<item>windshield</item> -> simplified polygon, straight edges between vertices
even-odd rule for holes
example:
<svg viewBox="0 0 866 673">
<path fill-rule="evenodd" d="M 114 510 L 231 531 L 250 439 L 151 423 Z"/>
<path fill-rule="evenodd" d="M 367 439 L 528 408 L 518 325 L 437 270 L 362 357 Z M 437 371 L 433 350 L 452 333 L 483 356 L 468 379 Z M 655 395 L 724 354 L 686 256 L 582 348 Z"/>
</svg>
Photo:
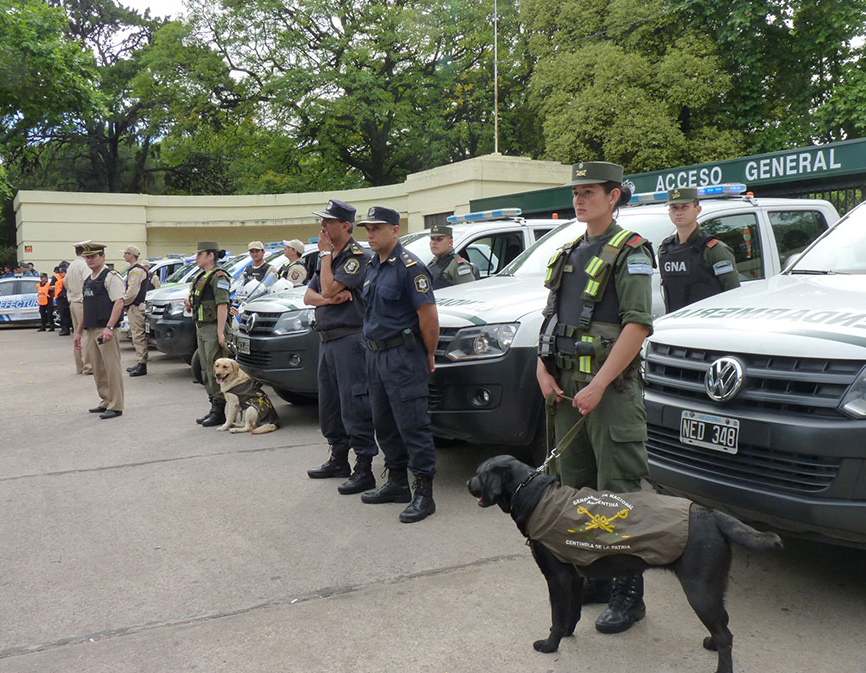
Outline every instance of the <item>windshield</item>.
<svg viewBox="0 0 866 673">
<path fill-rule="evenodd" d="M 166 284 L 184 282 L 189 274 L 197 268 L 196 262 L 191 262 L 182 266 L 176 270 L 163 281 Z"/>
<path fill-rule="evenodd" d="M 854 209 L 816 241 L 795 263 L 790 273 L 797 274 L 866 274 L 866 202 Z"/>
<path fill-rule="evenodd" d="M 515 259 L 502 270 L 501 274 L 519 276 L 546 273 L 547 263 L 558 248 L 573 240 L 585 231 L 585 224 L 576 220 L 570 220 L 560 225 L 540 239 Z M 616 222 L 624 228 L 636 231 L 652 242 L 654 248 L 675 229 L 666 210 L 660 211 L 655 208 L 640 207 L 621 210 Z"/>
</svg>

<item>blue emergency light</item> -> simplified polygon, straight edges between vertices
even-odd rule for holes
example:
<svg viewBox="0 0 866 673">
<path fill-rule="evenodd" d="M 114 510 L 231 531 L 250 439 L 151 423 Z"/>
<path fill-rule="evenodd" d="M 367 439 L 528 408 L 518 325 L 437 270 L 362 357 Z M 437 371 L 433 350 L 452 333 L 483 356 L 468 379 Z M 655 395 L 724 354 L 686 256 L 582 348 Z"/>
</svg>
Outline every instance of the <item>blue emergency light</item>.
<svg viewBox="0 0 866 673">
<path fill-rule="evenodd" d="M 449 224 L 476 222 L 501 219 L 520 216 L 522 212 L 520 208 L 506 208 L 486 211 L 473 212 L 460 215 L 453 215 L 446 217 Z"/>
<path fill-rule="evenodd" d="M 722 196 L 735 196 L 743 194 L 746 190 L 746 185 L 741 183 L 726 183 L 717 185 L 707 186 L 697 188 L 698 194 L 698 198 L 706 198 Z M 634 194 L 628 202 L 632 204 L 649 203 L 657 203 L 666 202 L 668 198 L 668 191 L 659 191 Z"/>
</svg>

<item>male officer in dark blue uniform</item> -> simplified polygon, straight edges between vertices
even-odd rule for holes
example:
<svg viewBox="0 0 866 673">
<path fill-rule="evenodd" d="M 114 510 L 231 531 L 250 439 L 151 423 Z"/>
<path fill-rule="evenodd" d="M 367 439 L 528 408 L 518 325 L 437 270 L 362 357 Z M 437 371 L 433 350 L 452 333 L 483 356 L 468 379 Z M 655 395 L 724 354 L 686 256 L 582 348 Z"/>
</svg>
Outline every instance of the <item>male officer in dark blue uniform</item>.
<svg viewBox="0 0 866 673">
<path fill-rule="evenodd" d="M 407 468 L 415 475 L 414 492 L 410 505 L 400 513 L 400 521 L 406 523 L 420 521 L 435 512 L 431 483 L 435 472 L 435 449 L 429 425 L 427 373 L 434 370 L 434 354 L 439 338 L 438 316 L 429 272 L 423 263 L 400 245 L 400 215 L 390 208 L 372 207 L 360 226 L 366 226 L 368 239 L 374 255 L 367 265 L 363 293 L 366 305 L 363 324 L 367 347 L 367 374 L 374 425 L 388 471 L 388 481 L 378 489 L 362 495 L 362 501 L 369 504 L 410 501 Z"/>
<path fill-rule="evenodd" d="M 337 489 L 341 494 L 353 494 L 374 488 L 376 484 L 371 465 L 378 450 L 375 440 L 366 380 L 365 357 L 366 346 L 362 330 L 364 307 L 361 290 L 369 253 L 359 246 L 351 235 L 356 209 L 348 204 L 332 198 L 324 211 L 315 212 L 321 219 L 321 230 L 318 242 L 320 260 L 319 267 L 309 285 L 304 298 L 305 303 L 315 306 L 316 328 L 321 342 L 318 364 L 318 382 L 320 427 L 330 446 L 330 457 L 326 463 L 307 472 L 310 478 L 350 477 Z M 350 447 L 356 451 L 356 467 L 350 476 L 348 457 Z"/>
</svg>

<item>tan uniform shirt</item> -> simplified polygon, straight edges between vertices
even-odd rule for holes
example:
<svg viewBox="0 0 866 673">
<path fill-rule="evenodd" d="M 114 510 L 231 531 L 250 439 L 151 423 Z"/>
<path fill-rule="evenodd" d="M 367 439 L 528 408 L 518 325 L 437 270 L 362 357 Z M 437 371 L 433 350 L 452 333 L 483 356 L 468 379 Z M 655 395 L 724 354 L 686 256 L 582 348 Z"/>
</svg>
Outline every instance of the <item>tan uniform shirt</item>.
<svg viewBox="0 0 866 673">
<path fill-rule="evenodd" d="M 69 265 L 66 276 L 64 280 L 64 284 L 67 290 L 67 297 L 70 302 L 83 303 L 83 288 L 85 280 L 91 276 L 91 272 L 86 262 L 82 256 L 77 256 Z"/>
<path fill-rule="evenodd" d="M 147 276 L 147 272 L 142 268 L 137 267 L 130 270 L 127 275 L 127 288 L 123 297 L 124 301 L 124 306 L 127 307 L 134 301 L 138 294 L 142 284 Z"/>
</svg>

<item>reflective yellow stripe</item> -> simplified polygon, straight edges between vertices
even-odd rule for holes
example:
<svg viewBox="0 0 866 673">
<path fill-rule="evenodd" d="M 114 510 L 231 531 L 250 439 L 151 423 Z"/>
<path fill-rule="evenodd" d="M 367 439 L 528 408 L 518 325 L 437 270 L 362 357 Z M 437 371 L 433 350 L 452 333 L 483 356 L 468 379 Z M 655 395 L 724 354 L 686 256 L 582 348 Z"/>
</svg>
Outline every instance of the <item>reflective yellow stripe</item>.
<svg viewBox="0 0 866 673">
<path fill-rule="evenodd" d="M 580 356 L 578 365 L 580 372 L 589 374 L 591 371 L 591 360 L 590 356 Z"/>
<path fill-rule="evenodd" d="M 585 291 L 586 294 L 591 297 L 595 297 L 598 291 L 600 286 L 598 282 L 591 279 L 589 279 L 586 286 Z"/>
<path fill-rule="evenodd" d="M 604 263 L 599 257 L 595 256 L 588 262 L 585 268 L 586 273 L 591 277 L 595 277 L 602 267 Z"/>
<path fill-rule="evenodd" d="M 609 245 L 615 247 L 619 247 L 625 238 L 629 237 L 633 233 L 627 230 L 623 230 L 617 234 L 610 240 Z"/>
</svg>

